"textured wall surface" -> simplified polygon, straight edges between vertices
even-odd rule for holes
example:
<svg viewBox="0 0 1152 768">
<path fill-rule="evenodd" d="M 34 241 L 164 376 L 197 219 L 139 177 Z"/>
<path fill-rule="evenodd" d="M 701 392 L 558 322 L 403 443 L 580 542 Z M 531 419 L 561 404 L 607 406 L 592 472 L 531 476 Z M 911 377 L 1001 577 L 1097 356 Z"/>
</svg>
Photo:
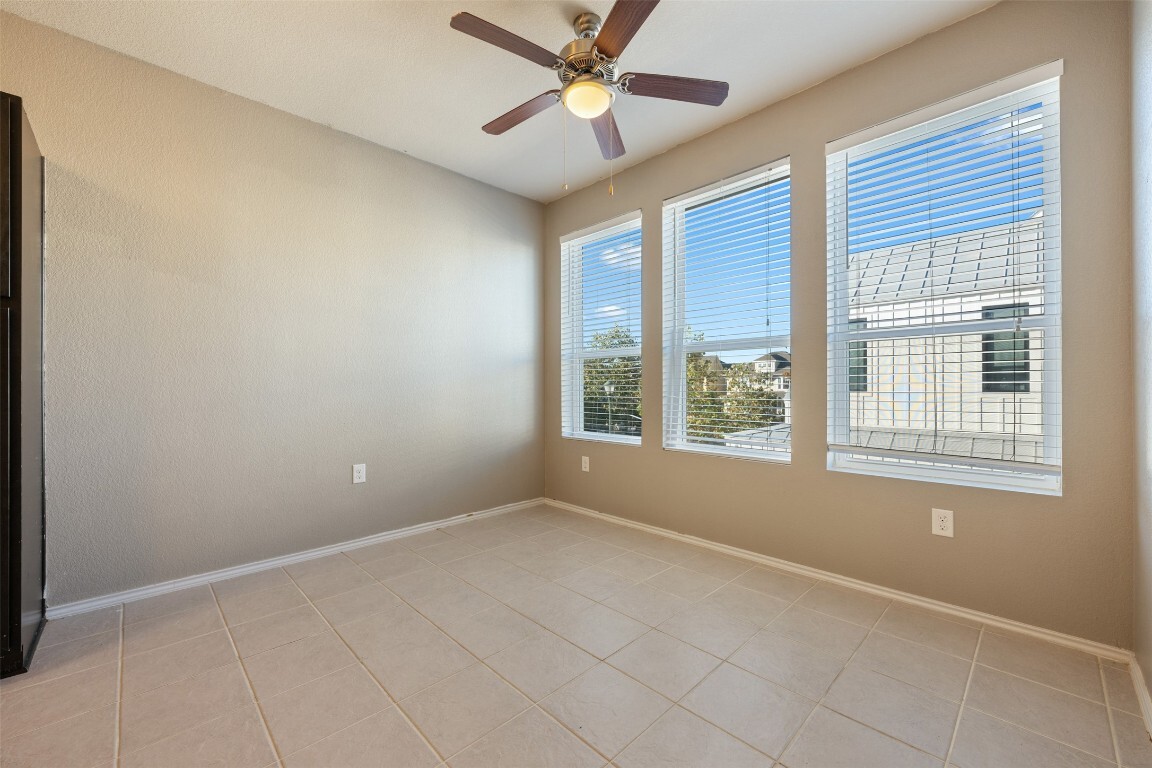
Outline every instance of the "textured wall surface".
<svg viewBox="0 0 1152 768">
<path fill-rule="evenodd" d="M 1132 342 L 1128 4 L 1105 2 L 1006 2 L 617 175 L 614 198 L 599 184 L 549 205 L 546 213 L 545 374 L 546 492 L 555 498 L 944 601 L 1124 647 L 1132 646 Z M 1060 498 L 837 473 L 826 470 L 825 142 L 1061 57 L 1066 62 L 1062 88 L 1062 223 L 1064 307 L 1064 495 Z M 661 201 L 789 154 L 793 172 L 793 463 L 782 465 L 661 450 Z M 644 439 L 641 447 L 568 440 L 559 437 L 559 237 L 638 208 L 644 213 Z M 956 539 L 933 537 L 928 530 L 932 506 L 956 511 Z M 591 456 L 592 472 L 580 472 L 580 455 Z"/>
<path fill-rule="evenodd" d="M 1133 357 L 1136 368 L 1136 442 L 1135 599 L 1136 653 L 1143 672 L 1152 688 L 1152 0 L 1138 0 L 1132 6 L 1132 95 L 1134 279 L 1135 300 L 1134 313 L 1135 340 Z"/>
<path fill-rule="evenodd" d="M 0 89 L 22 96 L 47 160 L 46 343 L 48 602 L 55 605 L 538 496 L 542 489 L 540 414 L 541 205 L 9 15 L 0 13 Z M 351 464 L 367 463 L 368 483 L 351 485 Z"/>
</svg>

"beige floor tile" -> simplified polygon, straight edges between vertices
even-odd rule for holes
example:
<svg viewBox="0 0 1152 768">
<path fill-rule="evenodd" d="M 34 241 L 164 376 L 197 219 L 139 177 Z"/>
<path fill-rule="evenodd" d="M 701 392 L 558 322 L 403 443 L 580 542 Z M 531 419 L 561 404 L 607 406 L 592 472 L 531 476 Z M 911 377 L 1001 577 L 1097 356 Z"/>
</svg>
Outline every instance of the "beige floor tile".
<svg viewBox="0 0 1152 768">
<path fill-rule="evenodd" d="M 521 567 L 546 579 L 555 580 L 580 572 L 589 567 L 589 563 L 559 552 L 548 552 L 520 563 Z"/>
<path fill-rule="evenodd" d="M 398 540 L 411 550 L 418 551 L 430 547 L 445 543 L 450 543 L 456 539 L 444 530 L 440 529 L 436 529 L 402 537 Z"/>
<path fill-rule="evenodd" d="M 390 706 L 389 698 L 359 665 L 352 665 L 281 694 L 262 701 L 262 710 L 274 740 L 282 755 L 291 754 Z"/>
<path fill-rule="evenodd" d="M 503 605 L 498 605 L 468 617 L 447 622 L 442 625 L 443 631 L 476 656 L 483 659 L 508 647 L 530 635 L 543 631 L 538 625 Z"/>
<path fill-rule="evenodd" d="M 170 614 L 134 623 L 124 627 L 124 655 L 130 656 L 210 633 L 225 628 L 219 609 L 214 605 L 206 605 L 186 611 Z"/>
<path fill-rule="evenodd" d="M 983 664 L 1101 702 L 1104 701 L 1100 677 L 1099 664 L 1096 657 L 1073 649 L 1061 647 L 1038 639 L 999 631 L 986 631 L 981 641 L 977 661 Z"/>
<path fill-rule="evenodd" d="M 1109 706 L 1140 716 L 1141 712 L 1130 672 L 1127 668 L 1119 668 L 1104 666 L 1103 670 L 1105 682 L 1107 687 Z"/>
<path fill-rule="evenodd" d="M 53 620 L 47 622 L 36 648 L 41 649 L 62 643 L 117 629 L 120 627 L 122 607 L 119 605 Z"/>
<path fill-rule="evenodd" d="M 868 629 L 859 625 L 838 619 L 829 615 L 798 606 L 791 606 L 767 626 L 769 630 L 807 644 L 826 654 L 846 661 L 856 649 L 868 633 Z"/>
<path fill-rule="evenodd" d="M 300 606 L 305 605 L 308 601 L 295 584 L 291 583 L 255 592 L 246 592 L 220 598 L 220 609 L 227 623 L 232 626 L 238 625 Z"/>
<path fill-rule="evenodd" d="M 690 601 L 696 601 L 702 599 L 726 584 L 727 580 L 721 579 L 696 572 L 680 566 L 676 566 L 663 571 L 643 582 L 650 586 L 670 593 Z"/>
<path fill-rule="evenodd" d="M 122 697 L 130 697 L 191 677 L 199 675 L 208 670 L 234 663 L 237 658 L 227 631 L 222 629 L 209 634 L 124 658 L 122 677 Z"/>
<path fill-rule="evenodd" d="M 277 760 L 256 706 L 246 706 L 125 756 L 121 759 L 121 768 L 204 768 L 209 765 L 224 768 L 265 768 Z"/>
<path fill-rule="evenodd" d="M 460 539 L 451 538 L 450 540 L 438 543 L 418 550 L 419 555 L 434 563 L 446 563 L 480 553 L 481 550 Z"/>
<path fill-rule="evenodd" d="M 488 666 L 534 701 L 538 701 L 597 664 L 597 659 L 565 640 L 549 632 L 537 632 L 486 659 Z"/>
<path fill-rule="evenodd" d="M 346 645 L 342 639 L 333 632 L 327 631 L 245 659 L 245 668 L 257 698 L 267 699 L 358 662 Z"/>
<path fill-rule="evenodd" d="M 316 601 L 331 597 L 368 585 L 377 583 L 373 576 L 357 566 L 352 566 L 345 568 L 334 569 L 305 578 L 297 580 L 297 586 L 311 601 Z"/>
<path fill-rule="evenodd" d="M 116 703 L 119 663 L 113 662 L 11 692 L 6 689 L 0 697 L 0 733 L 5 739 Z"/>
<path fill-rule="evenodd" d="M 284 569 L 292 579 L 297 581 L 309 578 L 332 569 L 346 569 L 355 564 L 341 552 L 300 562 L 285 566 Z"/>
<path fill-rule="evenodd" d="M 1019 767 L 1108 768 L 1114 764 L 969 708 L 962 713 L 950 764 L 956 768 L 1012 768 Z"/>
<path fill-rule="evenodd" d="M 680 564 L 699 555 L 706 550 L 696 546 L 661 536 L 656 536 L 654 541 L 647 541 L 632 547 L 633 551 L 673 564 Z"/>
<path fill-rule="evenodd" d="M 514 564 L 520 565 L 527 561 L 548 553 L 550 549 L 530 539 L 523 538 L 487 551 L 491 554 Z"/>
<path fill-rule="evenodd" d="M 601 663 L 541 701 L 539 706 L 558 719 L 604 755 L 612 758 L 672 706 L 672 702 L 606 664 Z"/>
<path fill-rule="evenodd" d="M 607 659 L 609 664 L 674 701 L 681 698 L 720 664 L 720 660 L 683 642 L 657 631 L 651 631 Z"/>
<path fill-rule="evenodd" d="M 973 672 L 965 705 L 1104 758 L 1111 758 L 1113 750 L 1107 714 L 1103 705 L 1021 678 L 1017 677 L 977 664 Z"/>
<path fill-rule="evenodd" d="M 650 586 L 645 583 L 641 583 L 621 591 L 606 600 L 603 604 L 644 623 L 654 627 L 670 618 L 676 613 L 692 604 L 687 600 Z"/>
<path fill-rule="evenodd" d="M 704 551 L 684 561 L 682 566 L 691 570 L 721 579 L 725 581 L 729 581 L 752 569 L 755 564 L 750 561 L 709 551 Z"/>
<path fill-rule="evenodd" d="M 124 699 L 121 705 L 121 752 L 128 753 L 137 750 L 246 705 L 251 704 L 253 700 L 239 663 L 234 663 L 144 694 Z"/>
<path fill-rule="evenodd" d="M 564 526 L 566 529 L 591 538 L 596 538 L 617 533 L 620 528 L 620 526 L 594 519 L 588 516 L 583 516 L 582 520 L 568 521 Z"/>
<path fill-rule="evenodd" d="M 814 702 L 729 664 L 723 664 L 713 672 L 681 701 L 682 706 L 767 754 L 777 757 L 800 728 L 815 706 Z"/>
<path fill-rule="evenodd" d="M 506 560 L 497 557 L 487 552 L 482 552 L 474 555 L 440 565 L 442 569 L 457 576 L 471 583 L 474 576 L 491 576 L 514 566 Z"/>
<path fill-rule="evenodd" d="M 366 666 L 394 698 L 401 699 L 448 677 L 474 664 L 477 660 L 448 636 L 421 617 L 404 616 L 400 621 L 397 614 L 386 612 L 358 622 L 342 625 L 340 631 Z"/>
<path fill-rule="evenodd" d="M 972 663 L 919 644 L 881 633 L 874 632 L 861 644 L 851 663 L 863 665 L 944 698 L 959 702 L 963 696 Z"/>
<path fill-rule="evenodd" d="M 207 584 L 203 586 L 184 589 L 124 604 L 124 621 L 126 625 L 168 614 L 214 604 L 215 600 L 212 590 Z"/>
<path fill-rule="evenodd" d="M 441 761 L 395 707 L 391 707 L 286 757 L 284 763 L 287 768 L 431 768 Z"/>
<path fill-rule="evenodd" d="M 942 761 L 823 707 L 819 707 L 784 754 L 782 762 L 790 768 L 858 768 L 861 764 L 896 768 L 937 768 L 943 765 Z"/>
<path fill-rule="evenodd" d="M 601 567 L 597 566 L 592 566 L 556 580 L 557 583 L 595 601 L 601 601 L 637 583 L 630 579 Z"/>
<path fill-rule="evenodd" d="M 1121 712 L 1112 711 L 1115 726 L 1117 745 L 1122 768 L 1152 768 L 1152 742 L 1141 718 Z"/>
<path fill-rule="evenodd" d="M 388 582 L 388 588 L 403 599 L 411 603 L 435 600 L 457 592 L 473 588 L 459 577 L 438 568 L 406 574 L 392 579 Z"/>
<path fill-rule="evenodd" d="M 690 607 L 673 616 L 658 627 L 661 631 L 720 658 L 728 657 L 760 630 L 758 625 L 744 619 L 734 617 L 715 606 L 701 603 Z"/>
<path fill-rule="evenodd" d="M 891 602 L 887 599 L 878 597 L 856 590 L 824 582 L 820 582 L 797 601 L 798 605 L 834 616 L 841 619 L 868 627 L 873 626 Z"/>
<path fill-rule="evenodd" d="M 606 658 L 650 630 L 649 626 L 600 604 L 596 604 L 584 611 L 576 613 L 551 623 L 550 629 L 592 655 L 600 659 Z"/>
<path fill-rule="evenodd" d="M 522 519 L 509 524 L 508 529 L 518 534 L 523 537 L 534 537 L 548 533 L 555 529 L 555 526 L 550 525 L 537 519 Z"/>
<path fill-rule="evenodd" d="M 0 741 L 0 763 L 6 768 L 90 768 L 107 763 L 115 756 L 116 706 L 109 706 L 18 735 L 4 734 Z"/>
<path fill-rule="evenodd" d="M 386 583 L 390 580 L 411 573 L 433 567 L 431 562 L 412 552 L 405 551 L 359 564 L 362 568 L 374 577 Z"/>
<path fill-rule="evenodd" d="M 465 585 L 462 589 L 434 599 L 412 601 L 412 605 L 432 621 L 441 625 L 472 616 L 476 614 L 503 605 L 496 599 L 469 585 Z"/>
<path fill-rule="evenodd" d="M 542 585 L 523 594 L 506 601 L 510 607 L 546 627 L 560 623 L 574 615 L 591 607 L 595 604 L 587 598 L 553 583 L 547 582 Z"/>
<path fill-rule="evenodd" d="M 104 665 L 118 660 L 120 648 L 120 630 L 112 630 L 36 650 L 30 670 L 18 676 L 6 678 L 0 686 L 0 690 L 5 694 L 33 685 L 94 667 Z"/>
<path fill-rule="evenodd" d="M 745 587 L 789 602 L 794 601 L 816 584 L 815 580 L 788 574 L 762 567 L 757 567 L 736 578 L 732 583 L 736 585 Z"/>
<path fill-rule="evenodd" d="M 770 631 L 761 631 L 728 659 L 731 663 L 813 700 L 819 700 L 829 688 L 842 668 L 844 662 L 822 653 L 811 647 Z"/>
<path fill-rule="evenodd" d="M 788 608 L 789 602 L 751 589 L 733 584 L 728 584 L 702 600 L 699 605 L 713 607 L 730 617 L 746 620 L 762 628 Z"/>
<path fill-rule="evenodd" d="M 454 526 L 452 534 L 455 538 L 460 538 L 479 550 L 486 551 L 523 538 L 518 534 L 503 526 L 497 528 L 481 529 L 473 529 L 472 525 L 467 525 L 463 531 L 459 530 L 462 526 Z"/>
<path fill-rule="evenodd" d="M 344 593 L 315 602 L 314 607 L 334 626 L 360 619 L 401 604 L 401 600 L 386 588 L 376 582 Z"/>
<path fill-rule="evenodd" d="M 605 761 L 568 731 L 538 709 L 534 707 L 488 734 L 451 759 L 452 768 L 507 768 L 511 766 L 531 766 L 535 768 L 600 768 Z"/>
<path fill-rule="evenodd" d="M 959 712 L 959 705 L 902 682 L 857 665 L 850 664 L 837 679 L 823 701 L 823 705 L 919 749 L 942 758 L 946 757 Z"/>
<path fill-rule="evenodd" d="M 690 766 L 736 768 L 771 768 L 773 761 L 707 722 L 679 707 L 673 707 L 623 751 L 613 762 L 621 768 L 666 768 L 671 765 L 686 768 Z"/>
<path fill-rule="evenodd" d="M 255 592 L 292 583 L 290 578 L 282 568 L 276 567 L 226 580 L 214 582 L 210 585 L 218 598 L 231 597 L 246 593 Z"/>
<path fill-rule="evenodd" d="M 591 564 L 596 564 L 626 554 L 627 550 L 597 539 L 584 539 L 584 540 L 564 549 L 564 554 Z M 577 535 L 566 531 L 570 535 Z"/>
<path fill-rule="evenodd" d="M 955 622 L 938 615 L 912 608 L 899 603 L 893 603 L 875 626 L 877 630 L 957 656 L 968 659 L 973 657 L 979 633 L 979 629 Z"/>
<path fill-rule="evenodd" d="M 667 563 L 636 552 L 628 552 L 617 557 L 603 561 L 599 564 L 608 570 L 618 573 L 634 581 L 641 581 L 651 577 L 671 566 Z"/>
<path fill-rule="evenodd" d="M 398 539 L 392 539 L 361 547 L 347 550 L 341 553 L 357 564 L 363 563 L 408 551 L 407 547 Z"/>
<path fill-rule="evenodd" d="M 538 575 L 525 570 L 503 560 L 507 567 L 497 572 L 474 574 L 470 575 L 467 579 L 471 584 L 497 599 L 510 604 L 516 600 L 522 599 L 534 590 L 548 584 L 548 580 Z"/>
<path fill-rule="evenodd" d="M 564 529 L 556 529 L 549 532 L 532 537 L 535 542 L 547 549 L 559 551 L 582 543 L 594 541 L 571 531 Z M 621 549 L 618 554 L 624 552 Z"/>
<path fill-rule="evenodd" d="M 320 616 L 309 604 L 229 628 L 241 658 L 245 658 L 295 641 L 324 631 L 329 627 Z"/>
<path fill-rule="evenodd" d="M 531 702 L 482 664 L 477 664 L 402 701 L 401 706 L 442 757 L 452 755 L 506 722 L 531 706 Z"/>
</svg>

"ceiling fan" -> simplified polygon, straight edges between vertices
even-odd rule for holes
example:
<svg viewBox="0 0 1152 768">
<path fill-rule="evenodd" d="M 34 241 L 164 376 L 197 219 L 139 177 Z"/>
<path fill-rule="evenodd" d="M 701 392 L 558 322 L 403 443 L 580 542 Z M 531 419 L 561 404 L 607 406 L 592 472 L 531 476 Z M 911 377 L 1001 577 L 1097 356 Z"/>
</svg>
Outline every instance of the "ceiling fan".
<svg viewBox="0 0 1152 768">
<path fill-rule="evenodd" d="M 451 20 L 451 27 L 543 66 L 555 70 L 562 84 L 560 89 L 545 92 L 483 126 L 485 133 L 499 135 L 560 101 L 574 115 L 590 120 L 604 159 L 615 159 L 625 152 L 616 123 L 609 109 L 617 94 L 644 96 L 718 106 L 727 98 L 729 87 L 727 82 L 655 74 L 631 73 L 617 75 L 619 57 L 660 0 L 617 0 L 605 21 L 593 13 L 582 13 L 574 19 L 573 27 L 577 37 L 557 54 L 467 12 L 457 13 Z"/>
</svg>

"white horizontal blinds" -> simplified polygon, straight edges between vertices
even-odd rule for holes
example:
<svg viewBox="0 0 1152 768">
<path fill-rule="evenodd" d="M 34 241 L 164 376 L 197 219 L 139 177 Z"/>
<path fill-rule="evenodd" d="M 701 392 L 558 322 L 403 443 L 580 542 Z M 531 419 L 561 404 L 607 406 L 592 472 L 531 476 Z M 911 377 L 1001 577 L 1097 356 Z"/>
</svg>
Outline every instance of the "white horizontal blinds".
<svg viewBox="0 0 1152 768">
<path fill-rule="evenodd" d="M 764 458 L 787 458 L 790 450 L 791 415 L 790 282 L 790 182 L 788 165 L 782 163 L 664 204 L 665 448 L 707 451 Z"/>
<path fill-rule="evenodd" d="M 637 213 L 588 233 L 562 240 L 562 434 L 568 436 L 639 443 L 641 432 L 641 221 Z"/>
<path fill-rule="evenodd" d="M 1053 79 L 829 155 L 827 162 L 829 303 L 829 435 L 833 462 L 862 462 L 946 470 L 949 477 L 968 469 L 1012 483 L 1016 477 L 1058 475 L 1060 462 L 1059 79 Z"/>
</svg>

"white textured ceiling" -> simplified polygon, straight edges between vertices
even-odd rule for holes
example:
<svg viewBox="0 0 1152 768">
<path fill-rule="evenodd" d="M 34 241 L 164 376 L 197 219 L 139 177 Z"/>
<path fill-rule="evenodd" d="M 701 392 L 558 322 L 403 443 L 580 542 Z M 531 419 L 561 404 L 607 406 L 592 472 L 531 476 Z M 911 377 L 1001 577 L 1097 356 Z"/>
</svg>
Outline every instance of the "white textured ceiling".
<svg viewBox="0 0 1152 768">
<path fill-rule="evenodd" d="M 606 17 L 612 0 L 259 1 L 255 0 L 1 0 L 2 9 L 184 75 L 534 199 L 548 201 L 562 196 L 562 110 L 556 107 L 497 137 L 481 132 L 482 124 L 557 84 L 555 73 L 449 28 L 453 13 L 466 10 L 557 52 L 572 37 L 571 20 L 586 9 Z M 728 101 L 718 108 L 639 97 L 619 97 L 613 109 L 628 153 L 615 163 L 618 170 L 653 156 L 989 6 L 995 0 L 663 0 L 621 57 L 621 69 L 724 80 L 732 84 Z M 572 191 L 608 175 L 589 126 L 571 116 L 568 121 L 568 181 Z"/>
</svg>

